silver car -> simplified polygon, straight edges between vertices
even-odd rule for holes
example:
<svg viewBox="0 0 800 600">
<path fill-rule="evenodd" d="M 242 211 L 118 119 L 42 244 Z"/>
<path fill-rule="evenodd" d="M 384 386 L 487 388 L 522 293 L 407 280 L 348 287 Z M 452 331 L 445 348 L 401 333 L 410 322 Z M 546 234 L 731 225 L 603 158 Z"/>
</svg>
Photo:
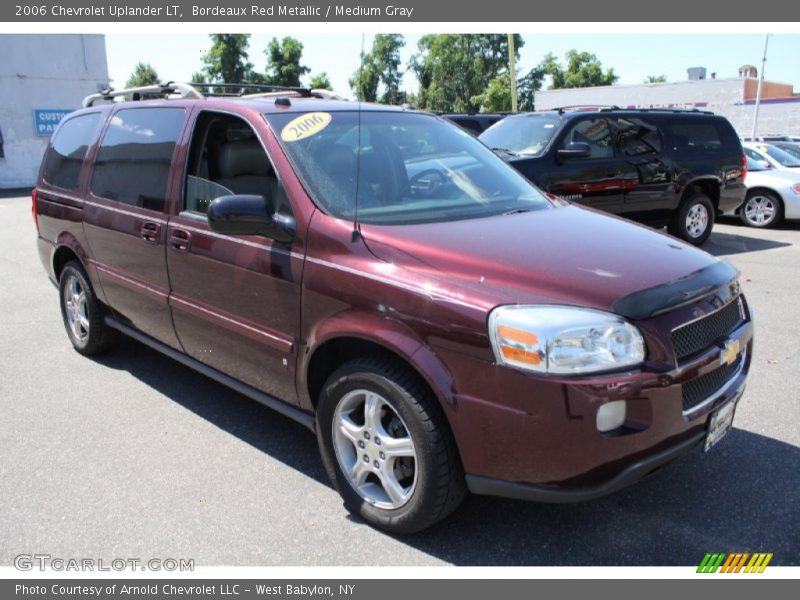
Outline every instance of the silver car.
<svg viewBox="0 0 800 600">
<path fill-rule="evenodd" d="M 777 169 L 761 153 L 745 144 L 744 149 L 747 160 L 748 172 L 745 182 L 748 189 L 745 200 L 740 208 L 728 214 L 738 214 L 743 223 L 752 227 L 765 228 L 777 225 L 784 219 L 800 219 L 800 169 Z"/>
</svg>

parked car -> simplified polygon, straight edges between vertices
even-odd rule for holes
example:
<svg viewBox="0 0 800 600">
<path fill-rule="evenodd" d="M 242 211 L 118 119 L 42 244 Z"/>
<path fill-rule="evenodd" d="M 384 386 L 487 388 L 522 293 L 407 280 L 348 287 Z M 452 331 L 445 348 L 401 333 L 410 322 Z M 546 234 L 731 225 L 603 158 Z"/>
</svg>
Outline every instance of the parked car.
<svg viewBox="0 0 800 600">
<path fill-rule="evenodd" d="M 738 214 L 743 223 L 752 227 L 763 228 L 776 226 L 785 219 L 800 219 L 800 172 L 776 169 L 756 151 L 748 147 L 744 149 L 748 162 L 748 173 L 746 181 L 748 189 L 744 204 L 735 211 L 731 211 L 727 214 Z"/>
<path fill-rule="evenodd" d="M 800 142 L 771 142 L 771 144 L 783 151 L 800 160 Z"/>
<path fill-rule="evenodd" d="M 745 192 L 742 147 L 730 123 L 724 118 L 705 111 L 649 110 L 608 109 L 563 110 L 521 114 L 507 117 L 479 136 L 485 144 L 503 154 L 507 161 L 543 190 L 568 200 L 658 227 L 667 226 L 671 234 L 695 245 L 702 245 L 709 237 L 717 214 L 734 210 L 743 203 Z"/>
<path fill-rule="evenodd" d="M 442 118 L 401 108 L 315 99 L 288 90 L 277 97 L 206 98 L 184 83 L 145 88 L 163 99 L 97 104 L 94 97 L 60 123 L 46 152 L 32 200 L 41 261 L 57 288 L 67 337 L 78 352 L 87 356 L 110 350 L 121 332 L 305 425 L 316 433 L 325 469 L 350 510 L 385 530 L 408 533 L 428 527 L 454 510 L 467 492 L 558 502 L 589 500 L 625 487 L 700 444 L 707 450 L 728 431 L 750 367 L 753 332 L 750 309 L 732 266 L 663 233 L 545 196 L 480 142 Z M 123 90 L 99 95 L 100 100 L 131 93 Z"/>
<path fill-rule="evenodd" d="M 778 170 L 784 170 L 800 172 L 800 158 L 797 157 L 773 144 L 764 142 L 744 142 L 743 147 L 750 150 L 758 156 L 758 159 L 766 162 L 772 167 Z"/>
<path fill-rule="evenodd" d="M 800 142 L 800 136 L 797 136 L 785 134 L 768 134 L 770 135 L 756 136 L 755 141 L 752 136 L 745 136 L 741 138 L 744 141 L 772 142 L 793 142 L 795 143 Z"/>
<path fill-rule="evenodd" d="M 507 116 L 507 113 L 443 113 L 441 116 L 451 121 L 476 136 Z"/>
</svg>

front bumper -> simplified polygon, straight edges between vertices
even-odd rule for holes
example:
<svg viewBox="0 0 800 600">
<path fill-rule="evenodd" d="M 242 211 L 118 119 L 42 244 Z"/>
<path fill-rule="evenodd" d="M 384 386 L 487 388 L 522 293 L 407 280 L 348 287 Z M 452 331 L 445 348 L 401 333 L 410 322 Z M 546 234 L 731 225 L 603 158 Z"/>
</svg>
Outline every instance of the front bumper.
<svg viewBox="0 0 800 600">
<path fill-rule="evenodd" d="M 709 415 L 728 402 L 737 401 L 742 395 L 752 356 L 753 325 L 749 318 L 728 335 L 729 340 L 738 342 L 742 352 L 731 377 L 690 408 L 684 406 L 684 385 L 720 368 L 724 348 L 716 345 L 680 363 L 673 358 L 670 366 L 666 343 L 659 352 L 656 340 L 648 342 L 653 358 L 644 371 L 575 380 L 541 378 L 495 365 L 489 374 L 474 363 L 458 367 L 456 406 L 448 415 L 461 453 L 469 488 L 475 493 L 551 502 L 572 502 L 592 499 L 626 487 L 693 448 L 704 439 Z M 596 410 L 606 402 L 626 400 L 627 419 L 622 429 L 604 434 L 596 430 Z M 669 314 L 651 320 L 652 329 L 670 330 L 664 322 L 687 320 L 685 314 Z M 682 309 L 691 314 L 693 305 Z"/>
<path fill-rule="evenodd" d="M 535 485 L 468 474 L 466 480 L 468 488 L 472 494 L 498 496 L 521 500 L 555 503 L 566 503 L 592 500 L 612 493 L 631 485 L 655 471 L 662 466 L 687 453 L 702 443 L 706 431 L 699 431 L 673 446 L 646 456 L 632 463 L 615 476 L 601 483 L 595 485 L 575 488 L 561 488 L 554 486 Z"/>
</svg>

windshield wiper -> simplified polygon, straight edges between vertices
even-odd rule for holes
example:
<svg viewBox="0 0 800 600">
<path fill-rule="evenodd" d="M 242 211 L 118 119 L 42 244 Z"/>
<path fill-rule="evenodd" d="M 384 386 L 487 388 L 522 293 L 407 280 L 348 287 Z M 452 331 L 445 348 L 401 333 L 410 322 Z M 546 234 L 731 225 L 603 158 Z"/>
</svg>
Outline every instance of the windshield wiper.
<svg viewBox="0 0 800 600">
<path fill-rule="evenodd" d="M 496 152 L 500 152 L 516 156 L 518 154 L 517 153 L 509 149 L 500 147 L 494 147 L 493 146 L 492 151 Z"/>
<path fill-rule="evenodd" d="M 516 208 L 503 213 L 502 214 L 503 216 L 526 213 L 534 211 L 536 209 L 530 208 Z"/>
</svg>

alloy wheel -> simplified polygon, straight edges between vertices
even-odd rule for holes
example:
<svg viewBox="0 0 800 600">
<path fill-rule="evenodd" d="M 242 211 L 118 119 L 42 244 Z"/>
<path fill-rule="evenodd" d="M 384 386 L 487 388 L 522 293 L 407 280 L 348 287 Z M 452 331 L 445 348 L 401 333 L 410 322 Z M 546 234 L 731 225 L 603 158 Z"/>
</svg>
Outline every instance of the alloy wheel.
<svg viewBox="0 0 800 600">
<path fill-rule="evenodd" d="M 417 479 L 416 448 L 408 428 L 398 413 L 383 396 L 365 389 L 356 389 L 344 395 L 338 403 L 332 423 L 334 448 L 339 467 L 357 493 L 370 504 L 382 509 L 396 509 L 407 503 L 413 494 Z"/>
<path fill-rule="evenodd" d="M 709 220 L 709 215 L 705 206 L 701 204 L 695 204 L 687 211 L 685 224 L 688 234 L 693 238 L 699 238 L 704 234 L 708 226 Z"/>
<path fill-rule="evenodd" d="M 70 274 L 64 288 L 64 300 L 65 314 L 70 331 L 75 339 L 80 342 L 84 342 L 88 338 L 89 334 L 90 325 L 86 292 L 77 276 Z"/>
</svg>

